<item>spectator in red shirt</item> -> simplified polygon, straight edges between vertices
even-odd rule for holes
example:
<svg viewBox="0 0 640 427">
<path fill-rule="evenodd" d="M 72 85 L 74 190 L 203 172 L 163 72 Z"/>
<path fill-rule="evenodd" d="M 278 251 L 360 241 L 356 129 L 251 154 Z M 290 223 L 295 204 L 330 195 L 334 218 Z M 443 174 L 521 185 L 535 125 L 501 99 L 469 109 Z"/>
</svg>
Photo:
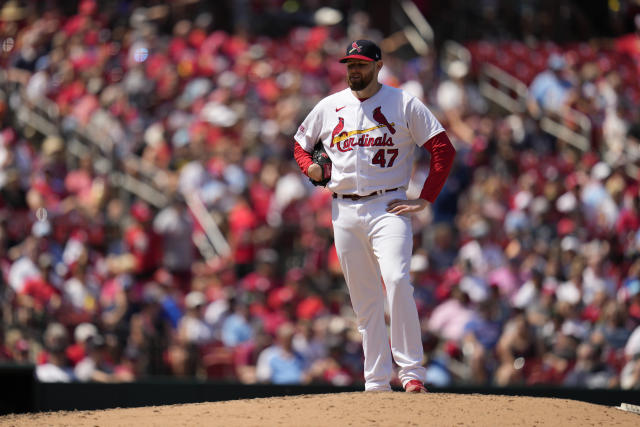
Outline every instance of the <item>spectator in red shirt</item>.
<svg viewBox="0 0 640 427">
<path fill-rule="evenodd" d="M 135 259 L 134 273 L 143 276 L 149 276 L 154 273 L 160 265 L 162 258 L 162 238 L 154 231 L 152 226 L 153 214 L 150 207 L 142 201 L 138 201 L 132 205 L 131 212 L 132 224 L 125 230 L 124 240 L 130 253 Z"/>
</svg>

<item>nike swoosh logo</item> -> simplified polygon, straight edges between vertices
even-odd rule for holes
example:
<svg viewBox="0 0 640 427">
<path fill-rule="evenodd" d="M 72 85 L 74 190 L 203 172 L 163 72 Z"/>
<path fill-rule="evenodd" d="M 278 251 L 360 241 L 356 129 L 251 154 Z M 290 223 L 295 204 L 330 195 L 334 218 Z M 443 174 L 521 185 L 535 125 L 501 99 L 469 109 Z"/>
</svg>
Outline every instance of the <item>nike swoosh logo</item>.
<svg viewBox="0 0 640 427">
<path fill-rule="evenodd" d="M 342 109 L 346 107 L 347 106 L 343 106 L 339 108 L 335 108 L 337 109 L 334 111 L 338 112 Z"/>
</svg>

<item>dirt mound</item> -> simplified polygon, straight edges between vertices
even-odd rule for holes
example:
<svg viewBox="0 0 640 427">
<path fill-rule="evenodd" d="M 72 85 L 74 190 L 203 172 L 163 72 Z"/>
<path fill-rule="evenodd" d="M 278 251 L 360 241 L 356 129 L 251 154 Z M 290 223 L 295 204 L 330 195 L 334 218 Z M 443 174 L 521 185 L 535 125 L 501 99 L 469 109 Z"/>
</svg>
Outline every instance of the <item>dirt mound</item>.
<svg viewBox="0 0 640 427">
<path fill-rule="evenodd" d="M 359 426 L 364 425 L 387 426 L 409 425 L 450 426 L 512 426 L 599 426 L 603 425 L 640 426 L 640 415 L 626 412 L 613 408 L 571 400 L 491 395 L 466 395 L 437 393 L 416 395 L 399 392 L 382 393 L 347 393 L 298 396 L 178 405 L 89 411 L 43 413 L 0 417 L 0 426 L 34 426 L 38 425 L 59 426 L 156 426 L 160 425 L 181 426 L 211 425 L 230 426 Z"/>
</svg>

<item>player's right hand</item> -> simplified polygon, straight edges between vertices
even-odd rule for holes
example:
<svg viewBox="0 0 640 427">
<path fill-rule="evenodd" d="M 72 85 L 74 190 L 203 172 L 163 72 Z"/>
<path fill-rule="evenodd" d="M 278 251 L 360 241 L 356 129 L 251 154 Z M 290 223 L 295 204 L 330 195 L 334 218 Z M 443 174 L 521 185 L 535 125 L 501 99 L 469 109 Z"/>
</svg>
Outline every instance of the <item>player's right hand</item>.
<svg viewBox="0 0 640 427">
<path fill-rule="evenodd" d="M 312 163 L 309 167 L 307 171 L 307 176 L 308 174 L 309 178 L 315 181 L 322 181 L 324 177 L 323 176 L 322 167 L 316 163 Z"/>
</svg>

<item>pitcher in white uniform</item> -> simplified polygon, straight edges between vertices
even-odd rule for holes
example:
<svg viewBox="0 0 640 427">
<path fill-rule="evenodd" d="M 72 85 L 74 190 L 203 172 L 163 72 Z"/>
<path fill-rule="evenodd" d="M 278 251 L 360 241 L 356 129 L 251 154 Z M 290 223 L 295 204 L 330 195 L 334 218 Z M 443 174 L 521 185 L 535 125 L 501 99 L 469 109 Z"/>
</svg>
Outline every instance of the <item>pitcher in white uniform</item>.
<svg viewBox="0 0 640 427">
<path fill-rule="evenodd" d="M 399 367 L 398 376 L 407 392 L 426 392 L 420 325 L 409 272 L 413 241 L 410 214 L 420 211 L 437 198 L 452 167 L 455 151 L 440 123 L 419 99 L 399 89 L 378 83 L 378 74 L 383 65 L 380 48 L 372 41 L 356 40 L 349 45 L 340 61 L 346 64 L 348 88 L 327 97 L 317 104 L 302 123 L 295 136 L 295 157 L 303 173 L 316 181 L 323 180 L 323 169 L 311 161 L 311 154 L 316 143 L 320 140 L 332 162 L 331 177 L 326 187 L 333 192 L 332 217 L 335 245 L 349 291 L 359 330 L 363 335 L 365 391 L 389 391 L 393 372 L 392 358 Z M 406 195 L 416 148 L 423 147 L 431 153 L 430 170 L 418 200 L 407 200 Z M 390 342 L 385 321 L 384 297 L 388 300 L 390 320 Z"/>
</svg>

